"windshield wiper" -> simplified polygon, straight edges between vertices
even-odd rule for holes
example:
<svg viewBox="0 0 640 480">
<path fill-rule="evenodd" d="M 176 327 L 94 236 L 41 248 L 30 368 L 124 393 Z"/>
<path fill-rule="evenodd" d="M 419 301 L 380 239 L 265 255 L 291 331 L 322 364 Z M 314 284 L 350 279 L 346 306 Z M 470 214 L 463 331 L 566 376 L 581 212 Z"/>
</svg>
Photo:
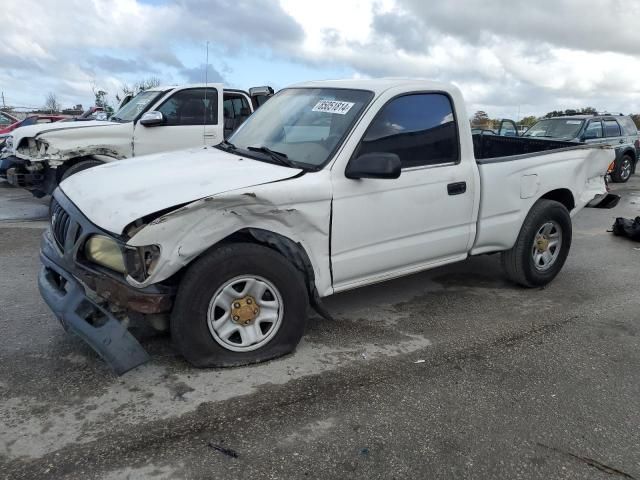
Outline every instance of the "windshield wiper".
<svg viewBox="0 0 640 480">
<path fill-rule="evenodd" d="M 235 145 L 230 142 L 226 141 L 228 140 L 224 140 L 217 145 L 219 147 L 220 147 L 224 150 L 236 150 L 237 148 Z"/>
<path fill-rule="evenodd" d="M 259 152 L 263 153 L 267 155 L 278 164 L 286 166 L 293 168 L 300 168 L 293 163 L 288 157 L 285 153 L 275 151 L 265 146 L 256 147 L 254 146 L 248 146 L 247 150 Z"/>
</svg>

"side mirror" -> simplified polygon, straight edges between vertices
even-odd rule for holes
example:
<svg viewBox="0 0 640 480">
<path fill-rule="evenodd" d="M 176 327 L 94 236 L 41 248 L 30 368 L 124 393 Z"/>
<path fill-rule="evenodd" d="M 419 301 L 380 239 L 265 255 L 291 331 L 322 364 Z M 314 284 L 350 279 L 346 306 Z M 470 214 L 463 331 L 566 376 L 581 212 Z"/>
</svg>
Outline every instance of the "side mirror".
<svg viewBox="0 0 640 480">
<path fill-rule="evenodd" d="M 94 117 L 95 120 L 103 121 L 107 121 L 108 120 L 108 116 L 107 112 L 101 111 L 99 112 L 97 112 Z"/>
<path fill-rule="evenodd" d="M 588 132 L 590 133 L 585 133 L 583 137 L 583 141 L 600 138 L 594 133 L 592 132 Z"/>
<path fill-rule="evenodd" d="M 401 173 L 401 162 L 398 154 L 374 152 L 361 155 L 361 156 L 351 159 L 346 168 L 345 173 L 346 177 L 352 179 L 368 178 L 379 179 L 395 179 L 399 177 Z"/>
<path fill-rule="evenodd" d="M 142 116 L 140 120 L 140 124 L 146 126 L 146 127 L 155 126 L 161 125 L 165 123 L 165 118 L 162 112 L 156 111 L 149 111 Z"/>
</svg>

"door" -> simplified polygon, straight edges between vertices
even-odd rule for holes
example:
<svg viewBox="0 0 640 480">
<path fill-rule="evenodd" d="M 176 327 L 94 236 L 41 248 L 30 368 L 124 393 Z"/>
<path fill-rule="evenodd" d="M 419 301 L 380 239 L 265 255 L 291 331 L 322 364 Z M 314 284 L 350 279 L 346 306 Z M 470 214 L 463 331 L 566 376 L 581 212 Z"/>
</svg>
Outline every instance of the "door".
<svg viewBox="0 0 640 480">
<path fill-rule="evenodd" d="M 333 196 L 331 255 L 334 289 L 339 291 L 421 269 L 431 264 L 444 263 L 466 257 L 471 237 L 475 231 L 474 206 L 476 175 L 474 158 L 461 158 L 459 136 L 450 98 L 442 93 L 422 93 L 401 96 L 390 100 L 373 119 L 352 157 L 374 152 L 395 153 L 401 158 L 402 170 L 398 179 L 347 179 L 343 171 L 332 170 Z"/>
<path fill-rule="evenodd" d="M 251 105 L 248 96 L 240 92 L 233 92 L 225 91 L 224 94 L 223 108 L 224 126 L 224 138 L 227 139 L 252 113 Z"/>
<path fill-rule="evenodd" d="M 602 121 L 598 119 L 594 119 L 589 122 L 586 127 L 582 138 L 585 143 L 592 144 L 597 144 L 605 142 L 604 134 L 603 132 Z"/>
<path fill-rule="evenodd" d="M 165 121 L 160 125 L 146 126 L 137 123 L 134 132 L 134 155 L 138 156 L 165 151 L 176 150 L 207 145 L 216 145 L 223 139 L 222 100 L 222 85 L 215 84 L 202 88 L 189 88 L 175 91 L 167 98 L 163 98 L 158 105 L 151 109 L 162 113 Z"/>
<path fill-rule="evenodd" d="M 623 134 L 619 124 L 615 119 L 604 119 L 603 123 L 606 140 L 606 144 L 610 145 L 615 147 L 616 155 L 617 160 L 626 146 L 627 141 Z"/>
</svg>

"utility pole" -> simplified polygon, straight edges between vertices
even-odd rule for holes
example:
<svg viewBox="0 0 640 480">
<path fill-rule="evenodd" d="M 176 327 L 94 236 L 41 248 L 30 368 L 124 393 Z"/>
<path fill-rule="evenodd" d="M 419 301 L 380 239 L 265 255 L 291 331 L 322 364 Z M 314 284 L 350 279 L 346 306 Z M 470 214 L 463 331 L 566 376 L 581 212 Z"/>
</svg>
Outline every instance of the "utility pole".
<svg viewBox="0 0 640 480">
<path fill-rule="evenodd" d="M 3 108 L 6 108 L 5 100 L 4 96 L 4 92 L 3 91 L 1 92 L 2 100 Z"/>
</svg>

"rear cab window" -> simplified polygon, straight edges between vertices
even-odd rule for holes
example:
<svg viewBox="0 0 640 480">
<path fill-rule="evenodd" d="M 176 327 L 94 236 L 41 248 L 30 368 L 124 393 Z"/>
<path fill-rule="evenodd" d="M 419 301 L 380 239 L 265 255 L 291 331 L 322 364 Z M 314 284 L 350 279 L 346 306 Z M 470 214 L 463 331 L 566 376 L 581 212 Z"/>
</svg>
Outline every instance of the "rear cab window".
<svg viewBox="0 0 640 480">
<path fill-rule="evenodd" d="M 393 153 L 399 156 L 403 168 L 407 168 L 459 163 L 460 159 L 458 130 L 450 98 L 443 93 L 421 93 L 400 96 L 388 102 L 381 110 L 368 128 L 354 156 L 360 156 L 367 153 Z"/>
</svg>

